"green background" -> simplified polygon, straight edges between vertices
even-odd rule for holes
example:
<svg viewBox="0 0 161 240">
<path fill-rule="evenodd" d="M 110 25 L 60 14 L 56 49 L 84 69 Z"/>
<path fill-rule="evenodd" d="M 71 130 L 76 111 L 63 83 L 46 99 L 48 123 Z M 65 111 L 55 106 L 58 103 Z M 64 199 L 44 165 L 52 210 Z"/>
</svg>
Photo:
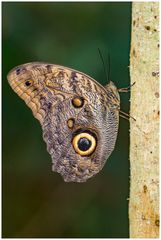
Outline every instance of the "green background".
<svg viewBox="0 0 161 240">
<path fill-rule="evenodd" d="M 93 237 L 122 238 L 128 237 L 128 207 L 129 185 L 129 162 L 128 158 L 129 140 L 129 122 L 120 118 L 119 131 L 115 149 L 101 172 L 85 183 L 65 183 L 60 175 L 51 171 L 51 158 L 46 150 L 46 146 L 42 139 L 42 134 L 39 122 L 32 116 L 32 112 L 25 104 L 12 90 L 7 82 L 6 76 L 9 70 L 17 65 L 33 61 L 44 61 L 74 68 L 91 76 L 103 85 L 107 83 L 100 57 L 97 48 L 101 48 L 106 60 L 110 51 L 111 65 L 110 78 L 119 88 L 129 86 L 129 60 L 131 13 L 131 3 L 30 3 L 5 3 L 1 5 L 3 9 L 3 83 L 3 237 Z M 129 93 L 121 93 L 121 107 L 125 112 L 129 112 Z"/>
</svg>

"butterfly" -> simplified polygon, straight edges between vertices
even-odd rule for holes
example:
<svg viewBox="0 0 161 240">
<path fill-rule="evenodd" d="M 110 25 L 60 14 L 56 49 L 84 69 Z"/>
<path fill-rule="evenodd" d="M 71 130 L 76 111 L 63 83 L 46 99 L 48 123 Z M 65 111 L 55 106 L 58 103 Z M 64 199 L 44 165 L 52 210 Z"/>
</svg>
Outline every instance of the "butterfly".
<svg viewBox="0 0 161 240">
<path fill-rule="evenodd" d="M 117 87 L 111 81 L 104 87 L 91 77 L 83 73 L 70 68 L 53 64 L 38 62 L 32 62 L 15 67 L 10 71 L 7 77 L 9 83 L 12 88 L 25 102 L 32 111 L 34 116 L 38 119 L 41 125 L 43 134 L 43 138 L 47 146 L 47 150 L 51 156 L 52 160 L 52 170 L 61 174 L 65 182 L 84 182 L 99 172 L 103 167 L 106 161 L 114 149 L 118 131 L 119 121 L 120 99 Z"/>
</svg>

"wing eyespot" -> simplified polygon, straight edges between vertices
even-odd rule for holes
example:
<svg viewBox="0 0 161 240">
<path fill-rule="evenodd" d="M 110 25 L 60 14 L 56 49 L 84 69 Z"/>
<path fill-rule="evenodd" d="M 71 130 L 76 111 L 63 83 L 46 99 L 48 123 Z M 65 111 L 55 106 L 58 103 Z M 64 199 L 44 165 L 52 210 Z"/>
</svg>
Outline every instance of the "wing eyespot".
<svg viewBox="0 0 161 240">
<path fill-rule="evenodd" d="M 25 68 L 23 67 L 16 67 L 15 72 L 16 70 L 16 75 L 20 75 L 21 73 L 25 72 Z"/>
<path fill-rule="evenodd" d="M 67 124 L 70 129 L 72 129 L 74 126 L 75 121 L 74 118 L 70 118 L 69 120 L 68 118 Z"/>
<path fill-rule="evenodd" d="M 89 156 L 95 151 L 97 144 L 97 139 L 95 135 L 96 134 L 94 134 L 89 131 L 84 131 L 86 132 L 77 133 L 79 134 L 75 135 L 72 141 L 72 144 L 75 151 L 77 153 L 81 156 Z"/>
<path fill-rule="evenodd" d="M 73 98 L 72 101 L 72 105 L 76 108 L 81 108 L 84 104 L 84 98 L 79 96 L 77 96 Z"/>
<path fill-rule="evenodd" d="M 16 70 L 16 74 L 19 75 L 21 71 L 21 69 L 19 68 L 17 69 Z"/>
<path fill-rule="evenodd" d="M 27 80 L 25 83 L 25 84 L 27 87 L 31 85 L 32 84 L 32 80 Z"/>
</svg>

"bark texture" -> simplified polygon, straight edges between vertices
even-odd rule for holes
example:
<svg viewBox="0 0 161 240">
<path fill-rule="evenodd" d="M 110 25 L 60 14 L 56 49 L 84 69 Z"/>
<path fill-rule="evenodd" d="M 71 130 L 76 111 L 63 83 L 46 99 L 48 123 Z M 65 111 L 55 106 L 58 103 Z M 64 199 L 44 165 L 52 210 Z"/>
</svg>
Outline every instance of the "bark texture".
<svg viewBox="0 0 161 240">
<path fill-rule="evenodd" d="M 131 83 L 136 82 L 131 91 L 131 109 L 130 113 L 136 120 L 131 119 L 130 124 L 130 164 L 131 168 L 130 185 L 129 220 L 130 218 L 130 238 L 159 238 L 159 32 L 159 3 L 155 2 L 135 2 L 132 6 L 132 35 L 130 59 L 130 67 Z"/>
</svg>

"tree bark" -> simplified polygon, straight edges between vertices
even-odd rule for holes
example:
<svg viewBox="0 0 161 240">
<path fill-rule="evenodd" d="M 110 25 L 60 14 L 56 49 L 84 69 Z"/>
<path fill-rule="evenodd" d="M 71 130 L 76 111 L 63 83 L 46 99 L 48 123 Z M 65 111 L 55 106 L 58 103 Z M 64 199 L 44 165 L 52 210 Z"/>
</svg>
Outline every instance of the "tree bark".
<svg viewBox="0 0 161 240">
<path fill-rule="evenodd" d="M 159 32 L 159 3 L 155 2 L 135 2 L 132 6 L 132 34 L 130 58 L 130 69 L 131 83 L 136 82 L 131 91 L 131 98 L 130 115 L 137 120 L 130 119 L 130 168 L 131 172 L 130 181 L 130 194 L 129 209 L 130 231 L 130 238 L 159 238 L 159 112 Z"/>
</svg>

